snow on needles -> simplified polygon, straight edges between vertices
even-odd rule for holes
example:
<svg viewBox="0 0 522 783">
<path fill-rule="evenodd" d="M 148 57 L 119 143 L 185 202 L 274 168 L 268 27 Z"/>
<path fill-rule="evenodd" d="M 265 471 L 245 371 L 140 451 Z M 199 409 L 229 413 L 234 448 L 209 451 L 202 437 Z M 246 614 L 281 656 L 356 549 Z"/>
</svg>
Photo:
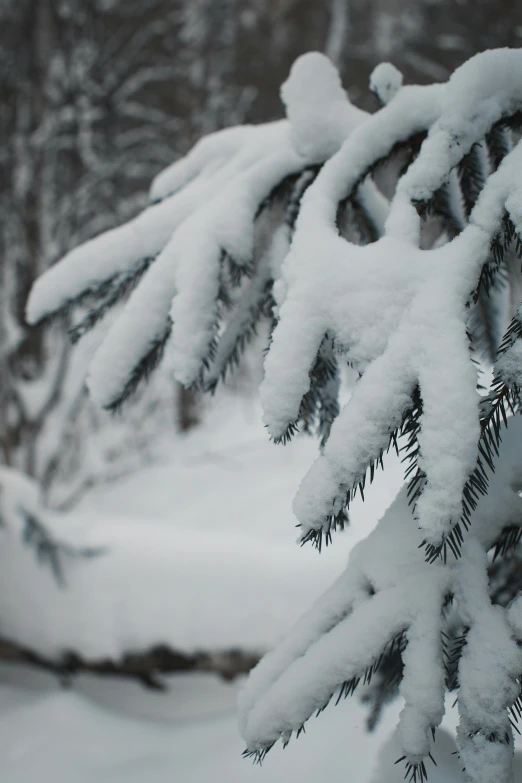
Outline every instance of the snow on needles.
<svg viewBox="0 0 522 783">
<path fill-rule="evenodd" d="M 522 652 L 512 637 L 512 630 L 520 638 L 522 627 L 520 600 L 508 611 L 492 606 L 487 589 L 486 551 L 507 523 L 522 523 L 522 501 L 517 491 L 522 485 L 520 446 L 522 421 L 518 418 L 511 421 L 501 447 L 498 466 L 488 494 L 480 500 L 475 514 L 474 537 L 466 546 L 461 559 L 435 564 L 426 563 L 419 545 L 421 540 L 404 487 L 372 533 L 352 550 L 346 570 L 274 650 L 266 656 L 251 673 L 239 699 L 241 729 L 249 750 L 261 752 L 279 739 L 286 743 L 314 713 L 343 691 L 343 683 L 358 682 L 398 635 L 404 634 L 406 644 L 403 651 L 404 675 L 400 688 L 404 703 L 398 728 L 403 750 L 411 763 L 417 763 L 430 752 L 431 730 L 439 725 L 444 712 L 445 675 L 441 643 L 443 634 L 456 616 L 441 611 L 448 595 L 455 595 L 454 613 L 471 629 L 459 669 L 461 725 L 459 729 L 466 755 L 466 766 L 475 770 L 483 765 L 488 774 L 471 779 L 479 781 L 493 780 L 493 772 L 510 765 L 511 743 L 499 749 L 488 735 L 510 733 L 508 710 L 520 691 L 516 681 L 522 665 Z"/>
<path fill-rule="evenodd" d="M 262 204 L 280 182 L 311 165 L 326 160 L 366 114 L 350 104 L 332 64 L 322 54 L 310 53 L 297 60 L 283 90 L 289 120 L 213 134 L 198 144 L 191 154 L 158 177 L 152 187 L 152 198 L 165 198 L 129 223 L 95 239 L 71 253 L 39 280 L 32 291 L 27 310 L 28 320 L 33 323 L 61 309 L 138 263 L 141 258 L 155 259 L 128 302 L 120 318 L 108 334 L 91 367 L 89 385 L 95 398 L 105 407 L 115 407 L 139 364 L 169 336 L 172 321 L 172 361 L 177 377 L 186 384 L 197 379 L 202 363 L 209 359 L 216 327 L 216 304 L 223 258 L 231 258 L 236 266 L 247 268 L 252 262 L 255 219 Z"/>
<path fill-rule="evenodd" d="M 311 52 L 298 58 L 292 67 L 287 81 L 282 85 L 281 95 L 291 127 L 292 143 L 297 153 L 311 162 L 321 163 L 333 155 L 353 130 L 367 119 L 367 113 L 350 104 L 337 71 L 326 57 L 316 52 Z"/>
<path fill-rule="evenodd" d="M 420 539 L 403 490 L 372 534 L 353 549 L 346 571 L 273 652 L 267 655 L 251 674 L 240 699 L 241 728 L 249 749 L 261 750 L 281 737 L 285 741 L 315 712 L 323 708 L 343 683 L 359 679 L 367 668 L 375 662 L 393 639 L 408 629 L 411 664 L 403 681 L 402 690 L 407 703 L 402 717 L 405 724 L 405 745 L 412 756 L 427 754 L 428 729 L 439 724 L 443 713 L 443 682 L 442 665 L 437 658 L 440 641 L 437 631 L 439 619 L 431 626 L 434 615 L 439 618 L 442 596 L 448 585 L 449 573 L 444 567 L 426 565 L 418 548 Z M 435 662 L 437 674 L 419 688 L 419 662 L 427 659 Z"/>
<path fill-rule="evenodd" d="M 418 387 L 423 401 L 418 466 L 428 478 L 415 510 L 426 542 L 438 547 L 462 516 L 462 491 L 478 460 L 479 400 L 476 390 L 476 373 L 469 359 L 466 306 L 477 283 L 505 210 L 522 201 L 518 178 L 522 157 L 520 145 L 508 155 L 483 189 L 466 229 L 449 244 L 429 250 L 419 248 L 420 220 L 412 200 L 429 198 L 457 162 L 484 134 L 490 125 L 513 111 L 522 96 L 518 83 L 496 95 L 502 72 L 498 65 L 503 53 L 487 52 L 456 72 L 446 87 L 403 88 L 391 102 L 350 136 L 339 152 L 328 161 L 304 196 L 291 248 L 282 270 L 287 292 L 266 364 L 266 375 L 262 390 L 265 421 L 272 436 L 278 438 L 297 420 L 300 404 L 310 385 L 309 372 L 325 333 L 333 334 L 339 351 L 363 374 L 344 410 L 335 421 L 325 450 L 306 476 L 295 499 L 294 510 L 302 526 L 302 539 L 309 539 L 311 530 L 328 532 L 354 487 L 364 481 L 366 470 L 389 447 L 390 433 L 398 430 Z M 339 236 L 336 223 L 338 204 L 374 162 L 396 143 L 422 128 L 431 128 L 417 158 L 398 184 L 386 226 L 386 236 L 362 248 Z M 470 102 L 458 99 L 467 86 L 477 97 L 479 114 L 482 104 L 488 121 L 472 122 Z M 482 73 L 490 68 L 489 89 L 475 87 Z M 415 101 L 416 112 L 408 107 L 414 90 L 427 99 Z M 517 57 L 522 64 L 522 53 L 508 51 L 508 66 Z"/>
</svg>

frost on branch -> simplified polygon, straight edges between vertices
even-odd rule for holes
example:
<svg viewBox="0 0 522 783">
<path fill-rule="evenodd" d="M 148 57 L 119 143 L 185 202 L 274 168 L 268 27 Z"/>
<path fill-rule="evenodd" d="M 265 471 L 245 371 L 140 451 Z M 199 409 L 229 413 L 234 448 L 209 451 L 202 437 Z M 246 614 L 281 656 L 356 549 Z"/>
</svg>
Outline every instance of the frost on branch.
<svg viewBox="0 0 522 783">
<path fill-rule="evenodd" d="M 515 297 L 522 238 L 522 142 L 517 143 L 522 117 L 522 51 L 505 49 L 479 54 L 457 70 L 446 84 L 402 85 L 402 76 L 388 63 L 374 69 L 370 85 L 383 107 L 370 116 L 350 104 L 333 66 L 319 53 L 299 58 L 282 90 L 287 119 L 261 126 L 230 129 L 208 137 L 156 179 L 151 190 L 152 206 L 132 222 L 73 251 L 35 285 L 27 316 L 36 323 L 79 303 L 88 308 L 72 335 L 78 338 L 122 298 L 131 294 L 95 357 L 90 374 L 90 389 L 104 407 L 118 408 L 168 351 L 177 379 L 211 390 L 236 362 L 263 317 L 273 330 L 262 393 L 266 427 L 274 440 L 284 442 L 299 429 L 313 430 L 321 437 L 323 451 L 303 481 L 294 503 L 303 542 L 330 543 L 334 529 L 345 526 L 350 500 L 370 482 L 387 448 L 402 450 L 408 483 L 375 531 L 353 551 L 345 574 L 252 674 L 242 696 L 241 719 L 248 752 L 260 759 L 278 738 L 285 742 L 330 701 L 352 693 L 360 683 L 374 688 L 375 702 L 399 683 L 404 702 L 399 731 L 407 777 L 423 782 L 433 734 L 443 715 L 445 690 L 457 690 L 461 717 L 459 747 L 469 781 L 510 783 L 512 740 L 511 722 L 520 714 L 520 610 L 506 605 L 519 595 L 522 580 L 516 575 L 521 529 L 520 412 L 522 315 Z M 348 363 L 361 376 L 343 410 L 339 406 L 340 369 Z M 394 195 L 389 204 L 377 186 L 398 161 Z"/>
</svg>

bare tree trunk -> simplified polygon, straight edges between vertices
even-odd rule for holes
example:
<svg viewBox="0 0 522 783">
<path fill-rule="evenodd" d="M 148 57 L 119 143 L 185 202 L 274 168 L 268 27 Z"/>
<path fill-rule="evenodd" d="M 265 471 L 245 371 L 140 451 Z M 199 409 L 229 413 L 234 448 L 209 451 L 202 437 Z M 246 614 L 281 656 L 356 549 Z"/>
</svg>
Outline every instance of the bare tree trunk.
<svg viewBox="0 0 522 783">
<path fill-rule="evenodd" d="M 180 384 L 177 384 L 177 423 L 179 432 L 185 432 L 191 429 L 199 423 L 199 416 L 198 412 L 199 402 L 199 396 L 197 392 L 191 389 L 186 388 Z"/>
</svg>

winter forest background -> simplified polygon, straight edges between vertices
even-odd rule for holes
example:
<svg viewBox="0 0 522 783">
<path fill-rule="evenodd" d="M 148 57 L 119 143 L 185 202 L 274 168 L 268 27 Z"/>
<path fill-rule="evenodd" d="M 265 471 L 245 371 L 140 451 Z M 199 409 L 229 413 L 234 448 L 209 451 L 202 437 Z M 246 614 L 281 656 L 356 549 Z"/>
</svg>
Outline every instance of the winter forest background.
<svg viewBox="0 0 522 783">
<path fill-rule="evenodd" d="M 378 105 L 368 89 L 369 74 L 380 61 L 390 61 L 403 72 L 405 83 L 441 82 L 473 54 L 488 48 L 522 45 L 522 7 L 513 0 L 329 0 L 0 0 L 0 778 L 8 783 L 42 781 L 180 781 L 184 783 L 346 779 L 361 781 L 395 781 L 393 731 L 399 707 L 393 702 L 368 734 L 369 709 L 354 699 L 330 710 L 308 730 L 308 739 L 272 753 L 261 770 L 242 759 L 233 706 L 241 678 L 339 573 L 353 544 L 375 524 L 399 490 L 404 476 L 398 459 L 377 477 L 371 495 L 351 508 L 351 526 L 333 548 L 321 553 L 296 547 L 291 500 L 318 447 L 306 435 L 281 450 L 269 443 L 261 421 L 256 389 L 262 373 L 262 333 L 248 350 L 246 362 L 210 400 L 173 383 L 167 368 L 157 373 L 120 416 L 106 413 L 89 400 L 84 383 L 87 364 L 112 314 L 75 347 L 69 339 L 67 318 L 43 328 L 26 326 L 24 314 L 29 291 L 37 276 L 81 242 L 134 216 L 146 203 L 150 182 L 159 171 L 186 153 L 201 136 L 231 125 L 263 122 L 283 116 L 278 92 L 298 54 L 313 50 L 324 52 L 337 65 L 353 103 L 372 113 Z M 439 746 L 447 764 L 430 773 L 430 781 L 459 780 L 452 736 L 456 719 L 451 713 Z M 75 341 L 86 327 L 80 322 L 71 335 Z"/>
</svg>

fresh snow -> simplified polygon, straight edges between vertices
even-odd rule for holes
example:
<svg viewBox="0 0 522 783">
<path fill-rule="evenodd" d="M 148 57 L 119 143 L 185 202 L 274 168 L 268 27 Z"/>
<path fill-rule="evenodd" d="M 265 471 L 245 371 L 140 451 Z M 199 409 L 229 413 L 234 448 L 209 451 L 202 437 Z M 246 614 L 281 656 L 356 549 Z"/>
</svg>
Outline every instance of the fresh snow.
<svg viewBox="0 0 522 783">
<path fill-rule="evenodd" d="M 60 690 L 52 679 L 4 665 L 0 670 L 0 778 L 3 783 L 94 783 L 279 783 L 298 780 L 302 783 L 316 783 L 320 780 L 338 783 L 353 779 L 361 783 L 370 783 L 379 745 L 392 730 L 396 709 L 392 708 L 382 726 L 372 736 L 364 731 L 364 709 L 354 699 L 325 714 L 310 727 L 306 736 L 284 750 L 276 748 L 261 768 L 242 756 L 243 744 L 237 730 L 234 703 L 239 684 L 227 685 L 208 675 L 171 677 L 167 694 L 151 694 L 132 684 L 82 677 L 71 690 Z"/>
<path fill-rule="evenodd" d="M 404 783 L 404 767 L 393 763 L 401 756 L 400 744 L 393 730 L 400 704 L 391 705 L 374 734 L 364 731 L 365 710 L 353 697 L 330 709 L 309 724 L 306 735 L 285 748 L 275 747 L 260 768 L 241 757 L 243 745 L 238 733 L 234 705 L 240 683 L 226 684 L 211 675 L 179 675 L 168 679 L 169 690 L 165 695 L 145 691 L 136 684 L 85 676 L 78 678 L 71 689 L 60 689 L 52 677 L 19 667 L 4 664 L 0 668 L 0 779 L 5 783 L 33 783 L 37 781 L 59 783 L 209 783 L 317 783 L 322 780 L 337 783 L 353 780 L 359 783 Z M 446 730 L 437 731 L 434 753 L 437 766 L 428 761 L 429 783 L 464 783 L 461 767 L 455 755 L 454 729 L 456 717 L 450 714 Z M 522 754 L 515 754 L 515 781 L 522 780 Z"/>
</svg>

